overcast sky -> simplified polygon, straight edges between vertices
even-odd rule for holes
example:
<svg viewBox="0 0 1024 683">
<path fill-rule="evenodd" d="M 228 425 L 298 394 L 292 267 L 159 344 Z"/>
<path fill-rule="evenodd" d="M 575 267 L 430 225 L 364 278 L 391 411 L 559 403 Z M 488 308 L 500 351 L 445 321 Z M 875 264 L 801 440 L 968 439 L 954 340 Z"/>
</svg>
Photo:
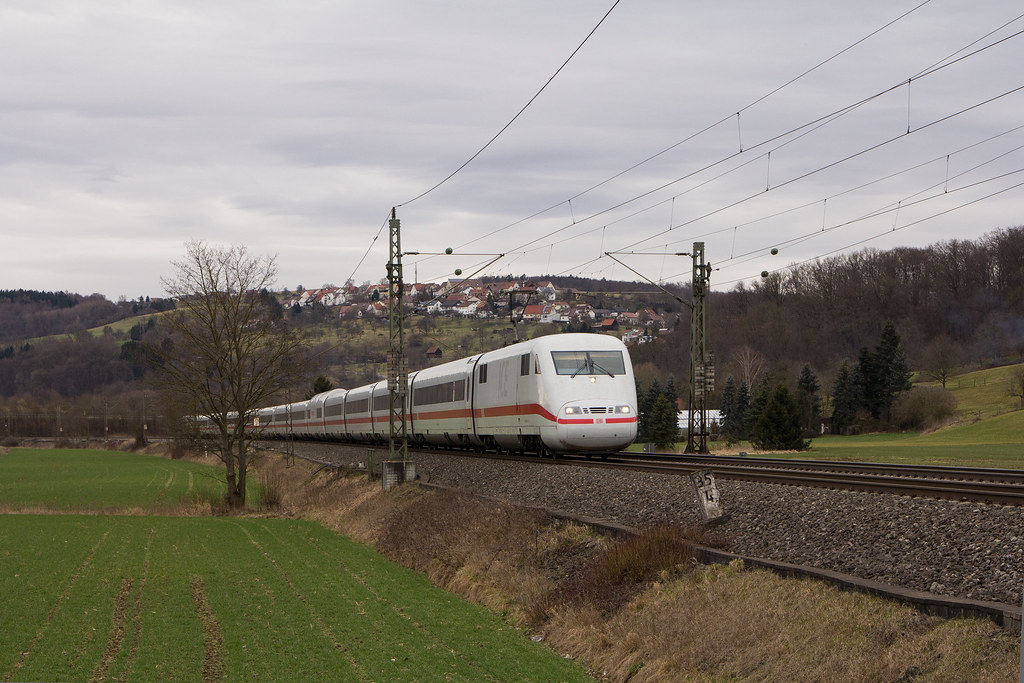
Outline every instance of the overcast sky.
<svg viewBox="0 0 1024 683">
<path fill-rule="evenodd" d="M 510 121 L 600 21 L 614 0 L 422 1 L 108 0 L 0 0 L 0 223 L 0 289 L 24 288 L 135 297 L 163 295 L 161 283 L 189 239 L 247 246 L 254 254 L 277 254 L 280 288 L 378 280 L 386 275 L 387 231 L 356 268 L 395 205 L 405 251 L 457 250 L 454 257 L 405 257 L 407 282 L 472 273 L 493 254 L 506 253 L 484 274 L 567 274 L 636 280 L 602 251 L 680 252 L 703 240 L 717 288 L 829 253 L 970 238 L 1024 223 L 1024 89 L 1024 35 L 1020 0 L 930 0 L 845 2 L 622 0 L 559 75 L 489 148 L 438 189 L 409 202 L 457 169 Z M 653 280 L 689 281 L 691 262 L 685 256 L 616 256 Z M 831 61 L 778 89 L 848 47 Z M 862 106 L 820 121 L 868 98 Z M 930 67 L 961 60 L 924 76 Z"/>
</svg>

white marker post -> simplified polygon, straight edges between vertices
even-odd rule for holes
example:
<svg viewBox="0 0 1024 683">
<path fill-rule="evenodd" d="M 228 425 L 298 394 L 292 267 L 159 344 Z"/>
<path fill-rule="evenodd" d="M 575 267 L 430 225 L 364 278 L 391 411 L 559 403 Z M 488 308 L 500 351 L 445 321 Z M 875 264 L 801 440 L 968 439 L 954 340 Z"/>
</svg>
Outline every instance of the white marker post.
<svg viewBox="0 0 1024 683">
<path fill-rule="evenodd" d="M 722 515 L 720 503 L 720 495 L 712 471 L 707 469 L 694 472 L 689 476 L 693 483 L 698 503 L 706 521 L 717 519 Z"/>
</svg>

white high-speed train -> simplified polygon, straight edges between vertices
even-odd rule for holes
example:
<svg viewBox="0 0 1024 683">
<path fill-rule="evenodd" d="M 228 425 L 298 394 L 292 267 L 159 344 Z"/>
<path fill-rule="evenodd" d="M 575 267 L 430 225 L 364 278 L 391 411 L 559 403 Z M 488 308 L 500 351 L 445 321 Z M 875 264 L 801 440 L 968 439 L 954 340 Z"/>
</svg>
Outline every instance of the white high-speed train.
<svg viewBox="0 0 1024 683">
<path fill-rule="evenodd" d="M 619 339 L 606 335 L 569 333 L 546 336 L 410 373 L 406 410 L 409 443 L 468 448 L 535 452 L 539 454 L 619 450 L 631 443 L 637 434 L 637 401 L 634 377 L 628 351 Z M 349 390 L 337 389 L 313 396 L 310 400 L 260 409 L 252 421 L 258 433 L 269 438 L 291 437 L 379 443 L 388 440 L 390 419 L 387 381 L 381 381 Z M 200 427 L 209 427 L 201 417 Z"/>
</svg>

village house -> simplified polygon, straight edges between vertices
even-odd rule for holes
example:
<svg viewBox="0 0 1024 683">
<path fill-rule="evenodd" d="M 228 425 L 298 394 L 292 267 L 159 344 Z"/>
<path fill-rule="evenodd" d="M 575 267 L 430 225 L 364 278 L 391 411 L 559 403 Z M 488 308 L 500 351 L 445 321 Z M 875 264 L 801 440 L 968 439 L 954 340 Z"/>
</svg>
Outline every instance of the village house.
<svg viewBox="0 0 1024 683">
<path fill-rule="evenodd" d="M 522 311 L 522 315 L 521 319 L 526 322 L 539 322 L 544 315 L 551 310 L 551 307 L 543 304 L 533 304 L 525 306 Z"/>
</svg>

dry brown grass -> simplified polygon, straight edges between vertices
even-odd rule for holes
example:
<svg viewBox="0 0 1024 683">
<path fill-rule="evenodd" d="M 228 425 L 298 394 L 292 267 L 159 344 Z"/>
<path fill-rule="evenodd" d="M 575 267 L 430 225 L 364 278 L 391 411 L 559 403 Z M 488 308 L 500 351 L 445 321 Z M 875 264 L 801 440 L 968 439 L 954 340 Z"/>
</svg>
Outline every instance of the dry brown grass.
<svg viewBox="0 0 1024 683">
<path fill-rule="evenodd" d="M 1017 680 L 1018 640 L 985 620 L 945 620 L 922 616 L 910 607 L 860 594 L 844 592 L 816 581 L 783 579 L 765 571 L 719 566 L 695 568 L 667 581 L 654 583 L 610 619 L 589 606 L 567 608 L 551 619 L 549 639 L 555 647 L 589 663 L 611 680 L 650 681 L 679 680 L 854 681 L 945 680 L 960 681 Z"/>
<path fill-rule="evenodd" d="M 735 566 L 703 567 L 688 559 L 681 541 L 709 539 L 692 531 L 653 529 L 642 538 L 617 542 L 598 536 L 586 528 L 539 513 L 451 492 L 436 492 L 410 484 L 385 492 L 359 474 L 322 472 L 311 479 L 309 467 L 299 464 L 286 469 L 280 459 L 268 458 L 260 465 L 261 475 L 272 470 L 283 492 L 279 514 L 310 518 L 378 548 L 384 554 L 431 577 L 439 585 L 501 613 L 513 624 L 533 629 L 558 650 L 588 665 L 598 675 L 613 681 L 1016 681 L 1019 658 L 1018 638 L 983 620 L 943 620 L 922 616 L 910 607 L 862 594 L 843 592 L 817 581 L 782 579 L 768 572 Z"/>
</svg>

